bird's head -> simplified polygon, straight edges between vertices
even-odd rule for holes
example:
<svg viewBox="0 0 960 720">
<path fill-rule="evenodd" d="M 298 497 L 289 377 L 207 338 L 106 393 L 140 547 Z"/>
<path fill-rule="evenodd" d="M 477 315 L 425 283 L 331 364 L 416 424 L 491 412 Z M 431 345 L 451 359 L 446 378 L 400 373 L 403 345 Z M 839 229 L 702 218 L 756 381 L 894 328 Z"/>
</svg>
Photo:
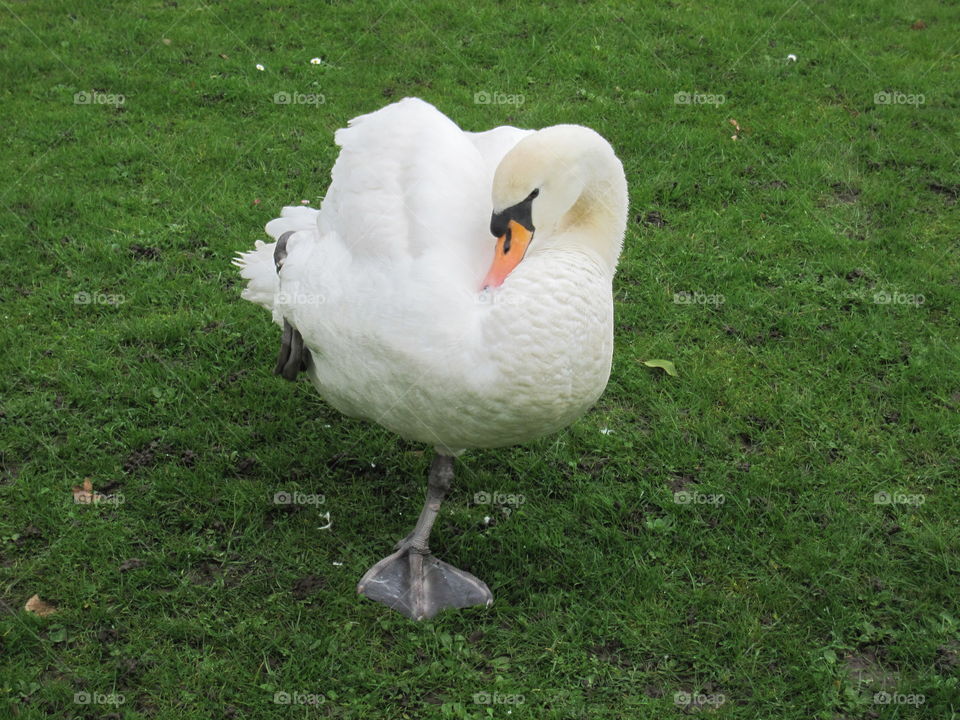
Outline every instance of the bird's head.
<svg viewBox="0 0 960 720">
<path fill-rule="evenodd" d="M 495 172 L 492 191 L 493 208 L 490 229 L 496 240 L 493 263 L 482 284 L 483 288 L 500 286 L 523 259 L 534 240 L 535 234 L 539 234 L 538 244 L 549 246 L 550 239 L 575 226 L 589 230 L 598 237 L 587 241 L 610 246 L 599 249 L 614 269 L 620 249 L 626 220 L 626 183 L 621 165 L 606 140 L 589 128 L 572 125 L 560 125 L 541 130 L 525 138 L 506 154 Z"/>
</svg>

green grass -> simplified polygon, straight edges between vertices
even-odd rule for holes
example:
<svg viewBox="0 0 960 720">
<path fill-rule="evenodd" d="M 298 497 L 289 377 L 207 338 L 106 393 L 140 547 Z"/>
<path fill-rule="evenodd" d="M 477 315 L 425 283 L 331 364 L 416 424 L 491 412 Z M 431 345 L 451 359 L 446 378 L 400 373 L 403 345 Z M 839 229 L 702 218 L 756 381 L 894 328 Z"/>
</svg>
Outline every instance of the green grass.
<svg viewBox="0 0 960 720">
<path fill-rule="evenodd" d="M 584 3 L 450 3 L 0 2 L 1 217 L 0 682 L 4 718 L 673 718 L 691 713 L 676 693 L 701 693 L 707 718 L 957 718 L 960 714 L 960 528 L 960 254 L 957 6 L 933 1 L 891 2 Z M 438 555 L 490 582 L 496 604 L 415 624 L 355 595 L 357 578 L 409 529 L 422 501 L 429 453 L 376 427 L 343 419 L 302 382 L 294 386 L 270 375 L 279 333 L 261 310 L 239 299 L 240 282 L 228 262 L 284 204 L 320 203 L 335 156 L 332 133 L 348 119 L 408 95 L 428 99 L 466 129 L 581 122 L 606 135 L 624 161 L 631 190 L 631 217 L 617 285 L 617 345 L 611 384 L 596 408 L 569 430 L 525 447 L 465 454 L 433 540 Z M 84 479 L 125 499 L 121 505 L 75 506 L 70 491 Z M 270 500 L 281 489 L 324 494 L 325 504 L 287 511 Z M 472 502 L 476 492 L 522 493 L 526 501 L 513 512 Z M 323 694 L 321 706 L 275 704 L 274 692 Z M 323 104 L 274 104 L 277 92 L 323 94 Z M 43 619 L 21 609 L 35 592 L 60 610 Z M 724 105 L 675 104 L 679 92 L 724 95 Z M 124 104 L 74 104 L 75 92 L 124 95 Z M 877 691 L 925 696 L 923 705 L 874 703 Z M 876 92 L 924 95 L 924 104 L 877 104 Z M 124 695 L 120 706 L 76 703 L 80 692 Z M 673 492 L 724 495 L 724 504 L 676 503 Z M 876 504 L 878 491 L 923 496 L 923 504 Z M 523 96 L 523 104 L 476 104 L 480 91 Z M 723 296 L 723 303 L 675 303 L 681 291 Z M 675 360 L 679 378 L 641 365 L 650 357 Z M 75 304 L 76 293 L 114 295 L 116 303 Z M 495 693 L 519 703 L 477 704 L 476 693 Z"/>
</svg>

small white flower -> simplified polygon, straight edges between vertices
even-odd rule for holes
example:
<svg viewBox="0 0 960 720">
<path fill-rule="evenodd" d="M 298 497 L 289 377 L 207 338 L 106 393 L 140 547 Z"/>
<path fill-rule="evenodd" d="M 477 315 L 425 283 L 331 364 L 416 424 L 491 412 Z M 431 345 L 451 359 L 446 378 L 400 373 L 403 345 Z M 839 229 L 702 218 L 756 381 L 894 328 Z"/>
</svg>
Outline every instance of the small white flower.
<svg viewBox="0 0 960 720">
<path fill-rule="evenodd" d="M 608 435 L 614 432 L 614 431 L 608 428 L 604 428 L 600 429 L 601 434 L 606 435 Z"/>
<path fill-rule="evenodd" d="M 794 54 L 788 54 L 787 58 L 787 61 L 796 62 L 798 57 Z"/>
<path fill-rule="evenodd" d="M 335 566 L 341 566 L 344 564 L 341 562 L 333 561 L 332 565 L 333 564 Z"/>
<path fill-rule="evenodd" d="M 257 63 L 256 66 L 255 66 L 258 71 L 264 71 L 265 69 L 265 67 L 261 64 Z"/>
<path fill-rule="evenodd" d="M 311 65 L 312 64 L 317 65 L 322 64 L 322 59 L 318 57 L 315 57 L 310 60 Z"/>
</svg>

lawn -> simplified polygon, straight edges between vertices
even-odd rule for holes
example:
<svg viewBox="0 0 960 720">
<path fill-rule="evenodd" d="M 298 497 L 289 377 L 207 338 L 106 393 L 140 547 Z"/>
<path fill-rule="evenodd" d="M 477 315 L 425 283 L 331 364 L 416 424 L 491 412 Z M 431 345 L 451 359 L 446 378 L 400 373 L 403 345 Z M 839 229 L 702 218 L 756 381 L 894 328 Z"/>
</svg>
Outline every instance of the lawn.
<svg viewBox="0 0 960 720">
<path fill-rule="evenodd" d="M 736 3 L 282 2 L 17 2 L 0 2 L 2 84 L 0 328 L 0 716 L 15 718 L 457 718 L 612 719 L 702 717 L 780 719 L 960 718 L 960 42 L 960 6 L 928 0 L 911 3 L 742 0 Z M 320 204 L 336 154 L 332 133 L 353 117 L 407 96 L 420 96 L 468 129 L 584 123 L 607 137 L 625 163 L 632 209 L 616 286 L 616 350 L 610 384 L 596 407 L 568 430 L 523 447 L 465 453 L 432 540 L 438 556 L 488 581 L 496 603 L 416 623 L 354 594 L 358 577 L 408 531 L 422 501 L 431 451 L 327 407 L 305 380 L 290 384 L 271 374 L 280 334 L 263 310 L 243 300 L 231 257 L 250 247 L 283 204 Z M 75 503 L 85 479 L 102 502 Z M 677 377 L 642 363 L 672 359 Z M 57 611 L 25 611 L 34 594 Z M 283 491 L 314 502 L 275 504 Z"/>
</svg>

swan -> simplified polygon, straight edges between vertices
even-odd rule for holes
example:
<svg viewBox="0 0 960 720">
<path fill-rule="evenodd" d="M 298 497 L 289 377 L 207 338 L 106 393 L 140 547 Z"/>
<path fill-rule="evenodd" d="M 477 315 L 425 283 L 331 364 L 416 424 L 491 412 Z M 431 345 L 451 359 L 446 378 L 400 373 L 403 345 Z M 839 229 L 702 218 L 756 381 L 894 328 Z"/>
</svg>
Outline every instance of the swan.
<svg viewBox="0 0 960 720">
<path fill-rule="evenodd" d="M 436 558 L 428 549 L 431 528 L 454 477 L 454 459 L 467 449 L 510 446 L 561 430 L 583 415 L 603 393 L 610 373 L 613 345 L 612 281 L 622 246 L 629 203 L 623 167 L 609 143 L 593 129 L 575 125 L 558 125 L 535 131 L 503 127 L 480 133 L 465 132 L 433 106 L 418 98 L 407 98 L 352 120 L 334 135 L 340 149 L 321 208 L 287 207 L 265 227 L 272 243 L 260 241 L 234 260 L 247 284 L 241 296 L 268 309 L 284 331 L 275 373 L 294 381 L 302 371 L 326 401 L 345 415 L 375 422 L 406 439 L 434 446 L 426 499 L 415 528 L 361 578 L 356 591 L 415 620 L 429 619 L 442 609 L 492 604 L 492 593 L 483 581 Z"/>
</svg>

